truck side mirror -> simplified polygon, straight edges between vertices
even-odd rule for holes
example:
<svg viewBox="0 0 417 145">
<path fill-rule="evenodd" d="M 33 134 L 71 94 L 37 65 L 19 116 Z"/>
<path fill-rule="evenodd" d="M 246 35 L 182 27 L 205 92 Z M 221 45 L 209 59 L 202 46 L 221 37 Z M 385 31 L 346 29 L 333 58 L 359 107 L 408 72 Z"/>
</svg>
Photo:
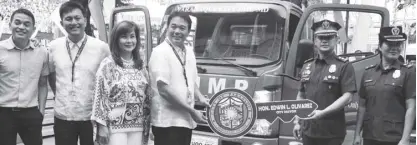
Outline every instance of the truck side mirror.
<svg viewBox="0 0 417 145">
<path fill-rule="evenodd" d="M 298 68 L 301 68 L 306 60 L 314 57 L 314 44 L 312 40 L 305 39 L 302 39 L 301 41 L 300 39 L 297 50 L 296 67 Z"/>
</svg>

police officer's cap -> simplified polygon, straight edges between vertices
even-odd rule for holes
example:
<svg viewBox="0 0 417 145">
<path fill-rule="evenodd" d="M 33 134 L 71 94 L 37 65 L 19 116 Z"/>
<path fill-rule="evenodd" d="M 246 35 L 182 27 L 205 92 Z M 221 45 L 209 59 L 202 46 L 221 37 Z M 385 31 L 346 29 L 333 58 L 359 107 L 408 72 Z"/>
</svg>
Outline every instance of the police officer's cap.
<svg viewBox="0 0 417 145">
<path fill-rule="evenodd" d="M 379 39 L 383 41 L 388 41 L 392 42 L 405 41 L 407 39 L 407 35 L 406 34 L 402 32 L 402 27 L 400 26 L 396 26 L 392 27 L 384 27 L 380 28 Z"/>
<path fill-rule="evenodd" d="M 329 20 L 323 20 L 318 22 L 317 22 L 312 25 L 311 29 L 315 32 L 314 34 L 318 36 L 326 36 L 337 35 L 338 30 L 342 27 L 337 23 Z"/>
</svg>

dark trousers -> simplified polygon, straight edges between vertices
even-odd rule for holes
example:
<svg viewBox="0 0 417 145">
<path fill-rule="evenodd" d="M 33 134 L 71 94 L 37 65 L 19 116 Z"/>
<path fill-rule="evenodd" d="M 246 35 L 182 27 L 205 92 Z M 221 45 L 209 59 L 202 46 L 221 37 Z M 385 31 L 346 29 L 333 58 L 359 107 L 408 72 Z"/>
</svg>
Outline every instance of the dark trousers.
<svg viewBox="0 0 417 145">
<path fill-rule="evenodd" d="M 154 145 L 190 145 L 191 142 L 192 130 L 188 128 L 178 127 L 170 127 L 164 128 L 152 126 L 152 130 L 154 137 Z"/>
<path fill-rule="evenodd" d="M 342 145 L 342 144 L 344 140 L 344 138 L 343 137 L 333 138 L 315 138 L 304 135 L 303 134 L 302 139 L 303 145 Z"/>
<path fill-rule="evenodd" d="M 22 140 L 25 145 L 42 145 L 42 126 L 43 116 L 40 112 L 37 107 L 27 108 L 23 109 L 15 108 L 6 108 L 0 107 L 0 145 L 16 145 L 17 135 L 18 132 Z"/>
<path fill-rule="evenodd" d="M 91 121 L 68 121 L 55 118 L 54 126 L 55 142 L 56 145 L 78 145 L 78 137 L 80 140 L 80 145 L 94 145 L 93 136 L 93 127 Z"/>
<path fill-rule="evenodd" d="M 374 140 L 364 139 L 363 141 L 363 145 L 398 145 L 398 142 L 383 142 Z"/>
</svg>

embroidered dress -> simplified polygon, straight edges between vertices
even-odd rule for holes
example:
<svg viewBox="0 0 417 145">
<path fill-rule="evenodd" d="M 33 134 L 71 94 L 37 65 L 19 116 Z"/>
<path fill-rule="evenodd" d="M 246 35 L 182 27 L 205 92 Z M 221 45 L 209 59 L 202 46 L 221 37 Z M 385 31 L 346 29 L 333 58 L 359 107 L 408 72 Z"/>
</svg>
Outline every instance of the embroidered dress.
<svg viewBox="0 0 417 145">
<path fill-rule="evenodd" d="M 109 127 L 111 133 L 129 132 L 136 131 L 143 131 L 143 141 L 145 145 L 147 143 L 150 123 L 150 100 L 148 92 L 150 92 L 147 69 L 139 70 L 133 67 L 133 61 L 129 63 L 130 62 L 123 61 L 124 68 L 117 65 L 111 57 L 107 57 L 102 62 L 97 72 L 96 79 L 96 86 L 93 110 L 91 119 L 105 126 Z"/>
</svg>

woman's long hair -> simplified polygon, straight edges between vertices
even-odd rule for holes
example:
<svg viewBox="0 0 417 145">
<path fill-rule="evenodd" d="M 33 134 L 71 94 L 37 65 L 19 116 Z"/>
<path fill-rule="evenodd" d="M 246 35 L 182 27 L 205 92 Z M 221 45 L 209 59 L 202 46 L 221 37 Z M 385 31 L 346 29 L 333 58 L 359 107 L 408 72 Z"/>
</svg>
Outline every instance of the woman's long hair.
<svg viewBox="0 0 417 145">
<path fill-rule="evenodd" d="M 110 42 L 109 44 L 112 57 L 114 59 L 115 63 L 121 67 L 124 67 L 121 58 L 120 53 L 122 48 L 119 48 L 119 39 L 121 35 L 134 31 L 137 40 L 136 45 L 132 53 L 134 64 L 134 68 L 141 70 L 143 66 L 143 61 L 140 57 L 140 50 L 139 52 L 140 46 L 140 35 L 139 28 L 134 22 L 130 21 L 123 21 L 119 23 L 115 25 L 115 26 L 112 30 L 110 38 Z"/>
</svg>

